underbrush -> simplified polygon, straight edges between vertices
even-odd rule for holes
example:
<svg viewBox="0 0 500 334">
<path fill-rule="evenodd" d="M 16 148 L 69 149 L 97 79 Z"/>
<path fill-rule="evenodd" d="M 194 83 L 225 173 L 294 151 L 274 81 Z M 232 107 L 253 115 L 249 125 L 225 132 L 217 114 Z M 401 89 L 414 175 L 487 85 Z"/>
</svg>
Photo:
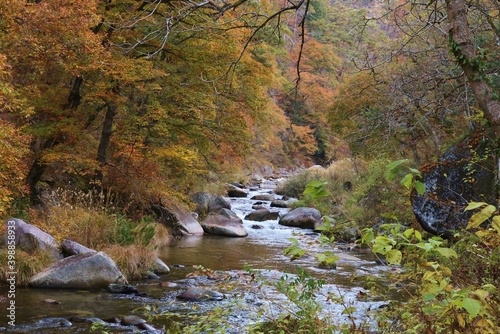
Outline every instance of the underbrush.
<svg viewBox="0 0 500 334">
<path fill-rule="evenodd" d="M 500 260 L 498 247 L 489 247 L 482 238 L 466 230 L 455 236 L 458 241 L 450 245 L 448 241 L 436 236 L 425 238 L 418 230 L 404 228 L 396 223 L 385 227 L 383 232 L 376 237 L 371 229 L 365 230 L 363 240 L 369 244 L 375 254 L 383 256 L 390 266 L 402 266 L 403 270 L 399 273 L 388 276 L 396 290 L 407 296 L 407 302 L 392 302 L 378 313 L 378 326 L 385 333 L 497 333 L 500 326 L 500 297 L 498 268 L 500 268 Z M 500 230 L 497 238 L 500 240 Z"/>
<path fill-rule="evenodd" d="M 377 326 L 382 333 L 497 333 L 500 326 L 500 216 L 495 206 L 484 203 L 471 202 L 465 210 L 474 210 L 478 211 L 470 218 L 467 228 L 455 234 L 453 240 L 448 240 L 422 232 L 418 229 L 409 228 L 404 215 L 393 214 L 394 208 L 405 205 L 409 208 L 407 199 L 410 191 L 424 192 L 419 171 L 407 166 L 408 160 L 399 160 L 386 165 L 386 186 L 396 177 L 402 176 L 401 184 L 406 188 L 403 192 L 396 192 L 400 197 L 393 205 L 392 211 L 388 210 L 385 201 L 395 195 L 386 196 L 373 207 L 382 214 L 388 223 L 379 224 L 374 228 L 369 226 L 361 230 L 362 237 L 357 243 L 369 248 L 388 267 L 387 284 L 379 285 L 373 278 L 365 277 L 366 285 L 372 295 L 384 298 L 390 290 L 401 295 L 404 302 L 393 301 L 377 311 Z M 380 161 L 372 162 L 373 171 L 359 179 L 364 181 L 352 188 L 359 194 L 368 194 L 369 185 L 385 184 L 379 179 Z M 304 195 L 313 194 L 308 200 L 317 201 L 330 198 L 326 181 L 310 181 L 305 188 Z M 293 260 L 306 254 L 296 242 L 285 251 Z M 326 226 L 320 239 L 323 243 L 332 245 L 336 240 L 327 236 L 332 231 L 331 226 Z M 365 195 L 362 200 L 352 195 L 350 201 L 360 203 L 367 200 Z M 330 258 L 335 263 L 335 255 L 325 253 L 323 260 Z M 344 210 L 349 211 L 349 201 L 344 204 Z M 488 227 L 484 227 L 485 221 L 489 221 Z"/>
<path fill-rule="evenodd" d="M 358 161 L 347 159 L 334 163 L 327 168 L 311 168 L 287 179 L 277 190 L 279 194 L 300 199 L 293 203 L 294 207 L 306 206 L 317 208 L 323 215 L 334 219 L 336 228 L 341 231 L 347 228 L 356 228 L 360 230 L 366 227 L 371 227 L 381 223 L 396 221 L 411 221 L 412 214 L 406 194 L 400 187 L 386 180 L 387 167 L 388 159 L 381 158 L 368 162 Z M 305 196 L 304 192 L 308 184 L 315 180 L 323 183 L 322 188 L 330 195 L 320 198 L 313 196 Z"/>
</svg>

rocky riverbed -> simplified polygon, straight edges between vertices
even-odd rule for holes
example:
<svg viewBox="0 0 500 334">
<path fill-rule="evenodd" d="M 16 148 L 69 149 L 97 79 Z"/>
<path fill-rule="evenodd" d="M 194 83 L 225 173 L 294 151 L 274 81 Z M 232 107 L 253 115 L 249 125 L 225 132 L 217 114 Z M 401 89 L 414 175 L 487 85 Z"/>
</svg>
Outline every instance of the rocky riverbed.
<svg viewBox="0 0 500 334">
<path fill-rule="evenodd" d="M 138 331 L 161 333 L 174 322 L 187 324 L 217 308 L 225 310 L 221 316 L 232 333 L 244 333 L 246 326 L 294 308 L 271 284 L 286 275 L 290 278 L 294 277 L 296 265 L 303 268 L 313 277 L 324 279 L 326 283 L 318 293 L 318 301 L 323 304 L 324 314 L 338 323 L 350 321 L 344 312 L 346 305 L 357 307 L 353 316 L 358 323 L 371 323 L 371 311 L 387 302 L 370 297 L 369 292 L 351 278 L 373 275 L 383 276 L 387 268 L 376 263 L 369 253 L 348 250 L 349 244 L 329 249 L 339 256 L 336 269 L 322 270 L 313 256 L 307 256 L 291 262 L 284 254 L 284 249 L 290 246 L 289 238 L 294 238 L 312 253 L 323 251 L 317 240 L 319 235 L 311 230 L 279 225 L 279 219 L 290 210 L 283 205 L 270 207 L 273 200 L 281 201 L 281 197 L 272 192 L 277 182 L 267 180 L 245 191 L 246 196 L 228 197 L 232 211 L 240 218 L 247 233 L 247 237 L 227 237 L 207 234 L 183 237 L 161 251 L 160 257 L 170 268 L 170 274 L 160 274 L 157 279 L 147 279 L 131 282 L 138 292 L 124 293 L 112 293 L 106 289 L 94 290 L 18 288 L 16 292 L 16 327 L 8 329 L 12 331 L 39 333 L 66 333 L 87 332 L 93 327 L 116 333 Z M 248 220 L 250 214 L 263 208 L 276 214 L 266 219 Z M 344 306 L 330 299 L 331 294 L 344 297 Z M 5 302 L 6 291 L 4 287 L 0 291 L 0 302 Z M 245 266 L 257 271 L 244 271 Z M 2 327 L 5 317 L 0 323 Z"/>
</svg>

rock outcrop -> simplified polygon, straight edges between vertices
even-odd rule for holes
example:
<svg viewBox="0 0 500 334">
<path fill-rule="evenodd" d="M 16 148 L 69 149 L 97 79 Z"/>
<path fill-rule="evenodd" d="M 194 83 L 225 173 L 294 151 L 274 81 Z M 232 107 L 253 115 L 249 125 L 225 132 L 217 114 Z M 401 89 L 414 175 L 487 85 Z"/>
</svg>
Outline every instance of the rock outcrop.
<svg viewBox="0 0 500 334">
<path fill-rule="evenodd" d="M 199 235 L 203 234 L 203 229 L 200 224 L 189 211 L 184 208 L 178 203 L 168 199 L 162 199 L 161 204 L 157 204 L 153 208 L 157 214 L 161 223 L 170 228 L 176 233 L 182 235 Z"/>
<path fill-rule="evenodd" d="M 423 229 L 436 235 L 449 235 L 452 231 L 461 229 L 467 226 L 468 221 L 474 212 L 463 210 L 471 201 L 479 202 L 496 203 L 495 187 L 496 183 L 495 174 L 496 169 L 494 155 L 491 145 L 482 135 L 476 135 L 449 149 L 436 163 L 424 165 L 420 168 L 426 192 L 421 196 L 414 192 L 412 196 L 413 212 Z"/>
</svg>

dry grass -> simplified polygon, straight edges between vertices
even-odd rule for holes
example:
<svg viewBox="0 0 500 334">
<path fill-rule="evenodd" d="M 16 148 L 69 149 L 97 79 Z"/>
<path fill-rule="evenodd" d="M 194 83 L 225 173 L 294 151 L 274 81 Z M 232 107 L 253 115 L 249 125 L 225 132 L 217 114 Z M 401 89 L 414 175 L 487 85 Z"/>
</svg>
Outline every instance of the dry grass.
<svg viewBox="0 0 500 334">
<path fill-rule="evenodd" d="M 122 215 L 115 214 L 115 209 L 102 194 L 77 192 L 63 190 L 59 190 L 45 199 L 44 209 L 30 212 L 35 225 L 58 240 L 69 239 L 77 242 L 90 248 L 98 250 L 110 245 L 118 243 L 125 244 L 139 244 L 156 248 L 160 248 L 169 244 L 170 234 L 167 228 L 150 220 L 149 222 L 133 221 Z M 154 234 L 149 244 L 145 244 L 145 236 L 139 228 L 150 224 L 154 229 Z"/>
<path fill-rule="evenodd" d="M 35 225 L 58 240 L 69 239 L 93 249 L 97 249 L 106 245 L 112 242 L 115 228 L 117 221 L 114 215 L 109 214 L 92 209 L 76 206 L 63 205 L 59 206 L 53 206 L 43 211 L 36 212 L 34 222 Z"/>
<path fill-rule="evenodd" d="M 160 249 L 169 245 L 172 240 L 172 236 L 170 232 L 167 227 L 166 227 L 162 224 L 156 224 L 155 229 L 155 234 L 150 243 L 150 247 L 154 249 Z"/>
<path fill-rule="evenodd" d="M 117 221 L 116 215 L 112 214 L 113 209 L 109 201 L 102 193 L 74 191 L 59 189 L 48 196 L 45 196 L 43 209 L 30 212 L 34 224 L 45 232 L 50 234 L 58 240 L 69 239 L 75 241 L 93 249 L 97 249 L 106 245 L 113 241 L 113 235 Z"/>
<path fill-rule="evenodd" d="M 31 278 L 32 277 L 54 262 L 54 260 L 47 251 L 39 251 L 31 253 L 28 253 L 18 249 L 16 251 L 16 285 L 21 286 L 26 286 Z M 8 266 L 7 262 L 8 256 L 6 248 L 5 249 L 0 250 L 0 281 L 5 283 L 8 277 L 6 274 L 12 270 L 8 270 Z"/>
<path fill-rule="evenodd" d="M 144 273 L 151 270 L 158 255 L 157 251 L 146 247 L 133 245 L 127 246 L 112 245 L 102 249 L 115 263 L 116 263 L 127 280 L 132 280 L 141 278 Z"/>
</svg>

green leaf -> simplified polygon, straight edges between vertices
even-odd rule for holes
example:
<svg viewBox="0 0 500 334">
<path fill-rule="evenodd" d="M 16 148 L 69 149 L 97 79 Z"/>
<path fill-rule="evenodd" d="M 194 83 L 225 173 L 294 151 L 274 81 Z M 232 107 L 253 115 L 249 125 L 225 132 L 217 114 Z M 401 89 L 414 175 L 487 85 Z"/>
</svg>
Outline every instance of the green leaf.
<svg viewBox="0 0 500 334">
<path fill-rule="evenodd" d="M 386 178 L 388 181 L 392 181 L 397 176 L 404 166 L 401 165 L 409 161 L 408 159 L 401 159 L 403 160 L 394 161 L 390 163 L 386 166 L 387 170 L 386 174 Z"/>
<path fill-rule="evenodd" d="M 379 253 L 383 255 L 387 254 L 392 248 L 393 247 L 389 245 L 375 244 L 373 245 L 372 251 L 375 253 Z"/>
<path fill-rule="evenodd" d="M 421 243 L 423 242 L 416 244 L 415 246 L 419 248 L 424 250 L 425 252 L 429 252 L 433 247 L 434 246 L 430 243 Z"/>
<path fill-rule="evenodd" d="M 396 249 L 391 249 L 386 255 L 386 259 L 389 264 L 400 264 L 402 259 L 402 252 Z"/>
<path fill-rule="evenodd" d="M 454 257 L 454 258 L 458 258 L 458 256 L 454 249 L 439 247 L 435 249 L 441 255 L 447 258 Z"/>
<path fill-rule="evenodd" d="M 386 169 L 391 170 L 399 166 L 404 163 L 408 162 L 410 160 L 408 159 L 404 159 L 400 160 L 394 161 L 390 163 L 386 166 Z"/>
<path fill-rule="evenodd" d="M 435 294 L 429 293 L 425 293 L 424 295 L 423 293 L 422 300 L 425 302 L 432 300 L 434 300 L 436 296 Z"/>
<path fill-rule="evenodd" d="M 475 318 L 478 314 L 481 308 L 481 305 L 479 301 L 471 298 L 465 297 L 467 298 L 463 298 L 461 305 L 469 314 L 472 318 Z"/>
<path fill-rule="evenodd" d="M 410 238 L 410 236 L 416 231 L 412 228 L 408 228 L 410 229 L 406 229 L 403 233 L 403 234 L 406 239 Z"/>
<path fill-rule="evenodd" d="M 362 230 L 362 242 L 365 243 L 370 243 L 374 238 L 374 234 L 373 229 L 370 228 L 366 228 Z"/>
<path fill-rule="evenodd" d="M 426 189 L 425 190 L 425 185 L 420 181 L 415 181 L 414 184 L 415 189 L 419 195 L 423 195 L 424 194 Z"/>
<path fill-rule="evenodd" d="M 411 172 L 416 175 L 420 175 L 420 171 L 417 169 L 413 168 L 409 168 L 410 172 Z"/>
<path fill-rule="evenodd" d="M 319 180 L 311 180 L 306 186 L 306 188 L 318 188 L 322 187 L 327 184 L 327 182 Z"/>
<path fill-rule="evenodd" d="M 483 206 L 489 205 L 487 203 L 483 202 L 470 202 L 466 208 L 463 210 L 466 211 L 473 210 Z"/>
<path fill-rule="evenodd" d="M 492 220 L 493 220 L 492 225 L 492 226 L 497 232 L 498 233 L 500 234 L 500 216 L 494 216 Z"/>
<path fill-rule="evenodd" d="M 312 199 L 318 199 L 329 196 L 332 194 L 327 190 L 323 187 L 328 183 L 326 182 L 317 180 L 313 180 L 308 183 L 304 191 L 303 190 L 303 195 Z"/>
<path fill-rule="evenodd" d="M 467 229 L 474 228 L 476 228 L 492 216 L 492 214 L 496 211 L 496 207 L 492 205 L 488 205 L 479 212 L 474 214 L 470 219 L 468 224 Z"/>
<path fill-rule="evenodd" d="M 356 307 L 350 306 L 352 307 L 349 307 L 345 308 L 342 312 L 342 314 L 351 314 L 355 312 L 357 310 Z"/>
<path fill-rule="evenodd" d="M 410 190 L 413 182 L 413 174 L 409 173 L 410 174 L 406 174 L 401 181 L 401 184 L 406 188 Z"/>
</svg>

